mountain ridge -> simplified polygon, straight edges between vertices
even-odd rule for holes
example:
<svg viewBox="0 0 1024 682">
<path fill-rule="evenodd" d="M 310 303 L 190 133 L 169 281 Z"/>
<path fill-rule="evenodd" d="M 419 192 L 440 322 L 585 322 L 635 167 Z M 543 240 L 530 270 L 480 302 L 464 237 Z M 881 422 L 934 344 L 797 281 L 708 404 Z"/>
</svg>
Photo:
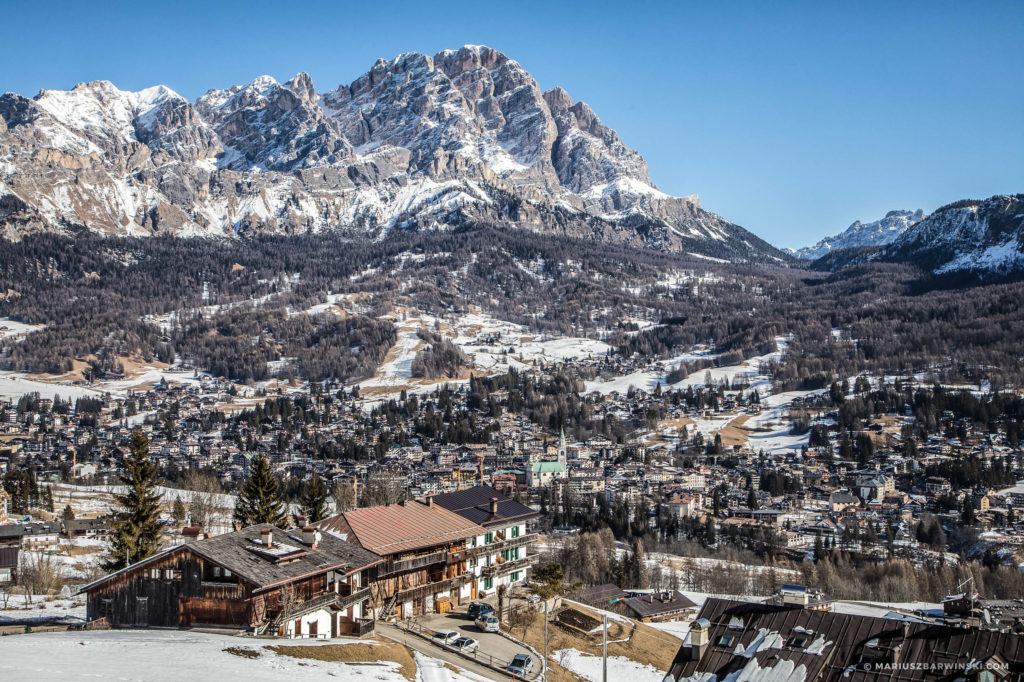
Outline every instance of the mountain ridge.
<svg viewBox="0 0 1024 682">
<path fill-rule="evenodd" d="M 576 102 L 560 87 L 545 92 L 520 64 L 490 47 L 468 46 L 435 54 L 404 53 L 390 60 L 381 59 L 352 83 L 319 94 L 308 74 L 300 73 L 282 84 L 267 75 L 224 89 L 211 89 L 191 103 L 163 85 L 136 92 L 121 91 L 106 80 L 80 84 L 70 91 L 44 90 L 31 99 L 10 92 L 0 97 L 0 195 L 0 230 L 8 240 L 33 231 L 64 231 L 75 225 L 104 234 L 224 237 L 331 230 L 382 238 L 391 229 L 444 229 L 474 221 L 734 260 L 786 261 L 785 255 L 747 231 L 702 208 L 696 196 L 672 197 L 653 186 L 643 156 L 629 147 L 584 102 Z"/>
<path fill-rule="evenodd" d="M 866 223 L 856 220 L 845 230 L 833 236 L 823 238 L 813 245 L 794 250 L 786 249 L 790 254 L 801 260 L 815 260 L 834 250 L 856 247 L 885 246 L 895 240 L 910 227 L 927 217 L 922 209 L 912 210 L 894 210 L 887 212 L 883 218 Z"/>
</svg>

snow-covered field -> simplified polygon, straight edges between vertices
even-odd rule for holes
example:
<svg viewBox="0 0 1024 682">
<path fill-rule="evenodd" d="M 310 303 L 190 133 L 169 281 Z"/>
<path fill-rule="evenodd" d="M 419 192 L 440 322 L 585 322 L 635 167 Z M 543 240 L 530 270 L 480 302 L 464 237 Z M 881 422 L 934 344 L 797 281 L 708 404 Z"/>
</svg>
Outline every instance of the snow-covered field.
<svg viewBox="0 0 1024 682">
<path fill-rule="evenodd" d="M 608 679 L 635 682 L 662 682 L 667 672 L 658 670 L 650 665 L 644 665 L 623 656 L 609 656 L 607 661 Z M 602 674 L 602 658 L 572 648 L 554 651 L 552 658 L 563 667 L 592 682 L 599 682 L 603 679 Z"/>
<path fill-rule="evenodd" d="M 39 393 L 40 397 L 52 399 L 58 395 L 63 399 L 70 399 L 74 400 L 83 397 L 97 397 L 102 395 L 103 391 L 73 385 L 69 383 L 45 382 L 27 378 L 23 373 L 0 371 L 0 397 L 16 400 L 25 394 Z"/>
<path fill-rule="evenodd" d="M 71 597 L 46 598 L 37 595 L 30 600 L 26 594 L 11 594 L 0 591 L 0 626 L 12 622 L 39 621 L 51 621 L 58 619 L 68 622 L 84 621 L 86 616 L 86 605 L 84 599 Z"/>
<path fill-rule="evenodd" d="M 39 330 L 43 329 L 45 325 L 32 325 L 19 322 L 6 318 L 0 318 L 0 341 L 6 340 L 23 336 Z"/>
<path fill-rule="evenodd" d="M 107 631 L 39 633 L 0 638 L 0 680 L 33 682 L 73 682 L 77 680 L 111 680 L 157 682 L 179 682 L 183 680 L 245 680 L 249 682 L 278 682 L 282 680 L 361 680 L 381 682 L 407 682 L 397 664 L 389 661 L 335 662 L 285 656 L 263 649 L 264 645 L 319 646 L 323 644 L 298 641 L 280 642 L 222 635 L 168 630 L 130 631 Z M 434 659 L 416 654 L 417 682 L 481 682 L 482 678 L 462 670 L 453 671 Z M 253 657 L 231 653 L 229 649 L 252 651 Z M 329 645 L 346 644 L 344 640 L 332 640 Z"/>
</svg>

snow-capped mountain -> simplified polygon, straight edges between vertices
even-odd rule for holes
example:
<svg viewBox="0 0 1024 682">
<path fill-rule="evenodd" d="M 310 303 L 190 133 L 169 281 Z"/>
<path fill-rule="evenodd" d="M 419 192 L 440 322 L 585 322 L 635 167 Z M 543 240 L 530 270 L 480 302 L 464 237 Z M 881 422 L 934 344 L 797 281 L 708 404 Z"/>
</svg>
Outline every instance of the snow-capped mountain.
<svg viewBox="0 0 1024 682">
<path fill-rule="evenodd" d="M 927 217 L 923 210 L 919 209 L 915 211 L 897 210 L 888 212 L 881 220 L 865 223 L 856 221 L 842 232 L 832 237 L 827 237 L 811 246 L 789 252 L 801 260 L 816 260 L 836 249 L 877 246 L 882 246 L 892 243 L 909 228 Z"/>
<path fill-rule="evenodd" d="M 925 219 L 909 228 L 875 257 L 880 260 L 911 262 L 938 274 L 960 271 L 999 274 L 1024 270 L 1024 194 L 1011 195 L 998 195 L 982 201 L 974 200 L 959 201 L 938 209 Z"/>
<path fill-rule="evenodd" d="M 283 84 L 266 75 L 245 84 L 207 92 L 192 104 L 163 85 L 128 93 L 105 81 L 80 84 L 70 91 L 43 91 L 31 99 L 10 92 L 0 97 L 0 228 L 9 239 L 30 231 L 84 228 L 104 234 L 221 236 L 335 230 L 380 237 L 395 228 L 438 229 L 474 222 L 509 225 L 532 230 L 615 241 L 736 260 L 778 259 L 782 254 L 747 231 L 701 208 L 697 198 L 667 196 L 651 183 L 644 158 L 629 147 L 583 102 L 575 102 L 559 87 L 544 93 L 519 63 L 488 47 L 467 46 L 429 56 L 413 52 L 377 62 L 353 83 L 319 94 L 303 72 Z"/>
</svg>

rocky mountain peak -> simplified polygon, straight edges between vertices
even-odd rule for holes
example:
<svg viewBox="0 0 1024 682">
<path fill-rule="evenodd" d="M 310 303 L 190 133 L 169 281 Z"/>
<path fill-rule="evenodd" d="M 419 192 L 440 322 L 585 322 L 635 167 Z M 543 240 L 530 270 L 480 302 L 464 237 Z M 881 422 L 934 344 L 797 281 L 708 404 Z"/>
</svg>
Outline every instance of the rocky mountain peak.
<svg viewBox="0 0 1024 682">
<path fill-rule="evenodd" d="M 318 94 L 309 73 L 299 73 L 282 84 L 267 74 L 242 85 L 208 91 L 191 104 L 164 86 L 128 93 L 105 81 L 81 84 L 69 92 L 43 91 L 34 101 L 11 93 L 0 98 L 2 148 L 13 150 L 0 165 L 0 195 L 15 194 L 26 205 L 19 226 L 35 220 L 43 230 L 74 222 L 108 234 L 240 234 L 338 229 L 379 236 L 395 228 L 440 229 L 475 221 L 735 258 L 777 258 L 778 253 L 749 233 L 700 208 L 694 199 L 668 196 L 651 185 L 646 164 L 586 103 L 576 102 L 560 87 L 545 92 L 518 62 L 487 46 L 468 45 L 429 56 L 414 51 L 378 61 L 352 82 Z"/>
</svg>

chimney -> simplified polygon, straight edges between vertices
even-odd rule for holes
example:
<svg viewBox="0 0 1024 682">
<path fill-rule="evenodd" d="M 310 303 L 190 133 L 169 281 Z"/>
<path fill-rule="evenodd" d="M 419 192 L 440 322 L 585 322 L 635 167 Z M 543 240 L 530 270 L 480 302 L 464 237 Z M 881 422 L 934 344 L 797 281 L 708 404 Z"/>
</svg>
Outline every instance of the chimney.
<svg viewBox="0 0 1024 682">
<path fill-rule="evenodd" d="M 433 495 L 432 493 L 427 496 L 427 498 L 426 503 L 428 507 L 434 507 L 434 502 Z"/>
<path fill-rule="evenodd" d="M 272 530 L 268 528 L 260 530 L 261 538 L 261 543 L 264 547 L 269 548 L 273 547 L 272 538 Z"/>
<path fill-rule="evenodd" d="M 316 549 L 318 544 L 319 534 L 315 527 L 309 525 L 302 527 L 303 542 L 311 548 Z"/>
<path fill-rule="evenodd" d="M 234 521 L 233 526 L 234 531 L 237 532 L 241 530 L 242 528 L 242 524 L 238 521 Z"/>
<path fill-rule="evenodd" d="M 491 497 L 490 500 L 490 515 L 497 515 L 498 501 L 498 497 Z"/>
<path fill-rule="evenodd" d="M 710 621 L 705 618 L 700 618 L 695 621 L 691 627 L 690 634 L 690 655 L 689 660 L 694 661 L 700 660 L 708 647 L 710 625 Z"/>
<path fill-rule="evenodd" d="M 301 514 L 296 517 L 297 526 L 304 529 L 306 525 L 307 517 Z"/>
<path fill-rule="evenodd" d="M 212 532 L 208 531 L 204 533 L 204 537 L 205 539 L 209 539 L 213 537 L 213 536 Z"/>
</svg>

